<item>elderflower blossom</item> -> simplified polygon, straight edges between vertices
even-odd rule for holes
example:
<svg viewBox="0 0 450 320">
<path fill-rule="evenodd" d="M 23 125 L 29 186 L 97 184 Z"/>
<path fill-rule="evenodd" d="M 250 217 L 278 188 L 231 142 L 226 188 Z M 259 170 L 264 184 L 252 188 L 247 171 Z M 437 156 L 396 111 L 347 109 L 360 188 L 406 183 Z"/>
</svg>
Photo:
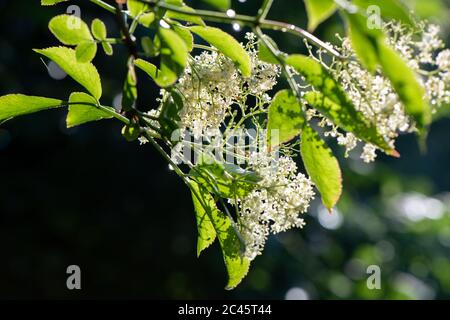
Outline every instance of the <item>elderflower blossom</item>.
<svg viewBox="0 0 450 320">
<path fill-rule="evenodd" d="M 180 79 L 176 87 L 184 98 L 184 106 L 181 116 L 182 121 L 181 125 L 192 129 L 197 135 L 209 128 L 218 128 L 227 115 L 229 109 L 235 100 L 239 99 L 242 93 L 240 77 L 232 61 L 217 52 L 205 52 L 195 57 L 190 65 L 186 67 L 184 74 Z"/>
<path fill-rule="evenodd" d="M 254 33 L 246 33 L 246 38 L 248 42 L 245 48 L 250 56 L 252 67 L 252 72 L 251 76 L 247 79 L 245 79 L 246 85 L 251 95 L 257 96 L 267 101 L 268 96 L 266 92 L 272 89 L 277 83 L 277 79 L 280 74 L 280 70 L 279 66 L 261 61 L 258 56 L 257 43 L 257 39 Z"/>
<path fill-rule="evenodd" d="M 305 223 L 300 214 L 306 212 L 315 194 L 313 190 L 312 182 L 301 173 L 297 173 L 297 166 L 291 157 L 283 156 L 276 160 L 270 155 L 257 153 L 250 156 L 251 167 L 260 175 L 262 179 L 256 188 L 242 199 L 238 199 L 238 205 L 240 212 L 238 227 L 246 245 L 245 256 L 252 260 L 263 251 L 265 243 L 269 234 L 275 234 L 293 228 L 302 228 Z"/>
<path fill-rule="evenodd" d="M 230 59 L 215 51 L 209 52 L 205 51 L 193 58 L 191 62 L 185 69 L 176 86 L 184 101 L 184 107 L 181 113 L 181 127 L 191 129 L 195 136 L 199 136 L 206 130 L 220 128 L 234 105 L 245 105 L 245 99 L 250 95 L 257 97 L 262 104 L 269 104 L 272 98 L 267 94 L 276 84 L 281 71 L 278 66 L 261 61 L 258 57 L 256 37 L 251 33 L 247 33 L 246 37 L 248 42 L 244 48 L 250 56 L 252 71 L 250 77 L 244 78 Z"/>
<path fill-rule="evenodd" d="M 379 72 L 372 74 L 361 65 L 352 47 L 350 39 L 344 37 L 340 50 L 342 55 L 350 58 L 342 61 L 335 61 L 331 69 L 336 79 L 342 86 L 358 111 L 362 113 L 366 119 L 372 122 L 391 148 L 395 148 L 395 141 L 399 134 L 405 132 L 411 132 L 416 130 L 414 122 L 408 116 L 400 99 L 388 79 Z M 439 27 L 434 25 L 427 25 L 421 24 L 419 30 L 414 30 L 399 23 L 390 23 L 385 25 L 385 29 L 387 36 L 387 43 L 392 46 L 407 63 L 412 70 L 416 72 L 418 81 L 424 88 L 425 94 L 424 99 L 430 103 L 433 112 L 442 105 L 450 103 L 450 49 L 438 51 L 444 47 L 444 43 L 439 37 Z M 350 133 L 343 133 L 327 119 L 316 113 L 310 111 L 309 116 L 321 119 L 320 126 L 329 128 L 325 135 L 336 137 L 339 145 L 345 146 L 346 155 L 362 141 Z M 366 162 L 371 162 L 375 160 L 377 147 L 370 144 L 364 144 L 361 158 Z"/>
</svg>

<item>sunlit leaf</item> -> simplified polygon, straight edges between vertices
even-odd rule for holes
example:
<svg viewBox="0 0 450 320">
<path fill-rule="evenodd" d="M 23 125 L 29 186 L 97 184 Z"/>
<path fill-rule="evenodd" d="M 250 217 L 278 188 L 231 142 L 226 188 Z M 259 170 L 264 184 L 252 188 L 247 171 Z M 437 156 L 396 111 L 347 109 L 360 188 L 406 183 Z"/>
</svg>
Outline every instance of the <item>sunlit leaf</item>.
<svg viewBox="0 0 450 320">
<path fill-rule="evenodd" d="M 81 42 L 76 48 L 76 57 L 78 61 L 78 62 L 85 63 L 90 62 L 94 59 L 97 52 L 97 44 L 94 42 Z"/>
<path fill-rule="evenodd" d="M 140 134 L 141 134 L 141 130 L 139 126 L 139 125 L 132 123 L 123 127 L 121 132 L 123 136 L 126 140 L 130 142 L 134 141 L 139 138 Z"/>
<path fill-rule="evenodd" d="M 173 28 L 173 29 L 184 41 L 186 45 L 189 52 L 191 52 L 193 48 L 194 40 L 192 35 L 189 29 L 185 28 L 181 26 L 174 25 Z"/>
<path fill-rule="evenodd" d="M 197 256 L 200 256 L 201 252 L 207 248 L 213 243 L 216 238 L 216 232 L 214 226 L 211 221 L 210 216 L 212 216 L 212 211 L 216 209 L 214 201 L 211 196 L 206 196 L 201 194 L 197 183 L 193 182 L 192 181 L 191 186 L 194 190 L 192 193 L 192 198 L 196 214 L 197 228 L 198 232 L 197 243 Z M 203 204 L 197 197 L 203 196 L 202 202 L 206 202 Z M 211 210 L 208 214 L 207 210 Z"/>
<path fill-rule="evenodd" d="M 56 108 L 60 107 L 65 103 L 61 100 L 55 99 L 42 97 L 30 96 L 19 94 L 9 94 L 11 95 L 0 96 L 0 121 L 4 120 L 18 116 L 32 113 L 48 109 Z"/>
<path fill-rule="evenodd" d="M 273 147 L 279 144 L 282 144 L 291 140 L 300 134 L 304 125 L 305 121 L 300 103 L 294 94 L 291 90 L 281 90 L 274 97 L 268 111 L 268 141 L 270 146 Z"/>
<path fill-rule="evenodd" d="M 308 16 L 308 30 L 313 31 L 317 26 L 328 18 L 336 11 L 337 7 L 336 3 L 332 0 L 304 0 Z"/>
<path fill-rule="evenodd" d="M 211 27 L 194 26 L 189 29 L 202 38 L 211 45 L 218 49 L 220 52 L 232 60 L 239 69 L 244 77 L 249 77 L 252 71 L 251 60 L 248 54 L 244 49 L 232 36 L 225 32 L 217 28 Z"/>
<path fill-rule="evenodd" d="M 279 60 L 265 44 L 260 40 L 258 42 L 258 56 L 260 60 L 268 63 L 275 64 L 279 64 L 280 62 Z M 274 49 L 278 50 L 277 44 L 269 37 L 265 35 L 264 34 L 265 41 L 269 43 Z"/>
<path fill-rule="evenodd" d="M 91 25 L 91 31 L 94 37 L 98 40 L 105 40 L 107 36 L 107 30 L 105 24 L 99 19 L 94 19 Z"/>
<path fill-rule="evenodd" d="M 77 60 L 75 50 L 64 47 L 53 47 L 45 49 L 35 49 L 34 51 L 41 54 L 54 61 L 63 70 L 76 81 L 86 88 L 96 99 L 100 99 L 102 92 L 100 77 L 96 68 L 90 63 L 82 63 Z"/>
<path fill-rule="evenodd" d="M 337 204 L 342 192 L 342 176 L 338 161 L 334 156 L 332 151 L 320 137 L 316 131 L 307 124 L 302 131 L 301 140 L 301 153 L 302 159 L 308 174 L 321 194 L 322 201 L 325 207 L 330 210 Z"/>
<path fill-rule="evenodd" d="M 93 40 L 91 33 L 87 24 L 78 17 L 74 15 L 69 15 L 65 14 L 54 17 L 49 23 L 49 29 L 55 36 L 59 41 L 66 45 L 77 45 L 83 42 L 87 42 Z"/>
<path fill-rule="evenodd" d="M 368 19 L 371 19 L 370 15 L 374 15 L 378 14 L 378 10 L 382 17 L 386 19 L 391 19 L 395 20 L 400 21 L 406 24 L 413 24 L 412 20 L 408 12 L 408 8 L 405 7 L 400 1 L 396 0 L 353 0 L 353 3 L 360 7 L 369 15 Z M 376 19 L 379 17 L 374 17 L 372 18 Z M 315 1 L 318 2 L 323 2 L 321 1 Z"/>
<path fill-rule="evenodd" d="M 197 184 L 193 181 L 192 183 L 194 190 L 198 190 L 197 194 L 201 197 L 204 204 L 204 208 L 213 226 L 221 246 L 224 260 L 227 270 L 229 279 L 226 288 L 229 290 L 235 288 L 247 274 L 250 266 L 250 260 L 247 258 L 242 256 L 242 243 L 236 230 L 233 226 L 234 222 L 225 214 L 218 210 L 214 200 L 208 192 L 202 186 Z"/>
<path fill-rule="evenodd" d="M 54 5 L 62 2 L 69 1 L 67 0 L 41 0 L 41 5 L 46 6 Z"/>
<path fill-rule="evenodd" d="M 129 12 L 132 17 L 136 17 L 141 14 L 149 10 L 149 6 L 143 2 L 138 0 L 128 0 L 127 3 L 128 8 Z"/>
<path fill-rule="evenodd" d="M 148 27 L 153 23 L 155 19 L 155 15 L 154 12 L 149 12 L 150 8 L 149 5 L 144 3 L 144 2 L 137 0 L 128 0 L 128 3 L 127 3 L 129 11 L 131 16 L 136 19 L 137 18 L 139 23 L 146 27 Z"/>
<path fill-rule="evenodd" d="M 431 110 L 428 104 L 424 100 L 425 90 L 418 82 L 414 72 L 400 56 L 399 54 L 383 42 L 378 45 L 379 51 L 379 60 L 383 70 L 383 72 L 390 81 L 405 107 L 407 113 L 413 117 L 419 129 L 421 129 L 427 126 L 431 123 Z"/>
<path fill-rule="evenodd" d="M 183 21 L 191 23 L 196 25 L 205 26 L 205 23 L 200 17 L 172 11 L 167 11 L 165 15 L 166 18 Z M 183 4 L 181 7 L 184 11 L 192 12 L 196 11 L 192 8 Z"/>
<path fill-rule="evenodd" d="M 366 27 L 367 19 L 361 15 L 353 14 L 345 14 L 348 28 L 348 32 L 352 45 L 352 47 L 363 65 L 364 65 L 366 69 L 373 73 L 376 69 L 378 65 L 378 56 L 377 39 L 384 37 L 381 31 L 377 29 L 373 29 L 371 30 Z"/>
<path fill-rule="evenodd" d="M 175 83 L 179 76 L 183 73 L 188 57 L 188 48 L 184 40 L 173 30 L 160 28 L 159 33 L 159 37 L 161 40 L 161 65 L 159 69 L 151 63 L 141 59 L 135 60 L 135 65 L 145 72 L 161 87 L 168 87 Z"/>
<path fill-rule="evenodd" d="M 144 51 L 146 56 L 153 57 L 154 57 L 158 54 L 158 50 L 155 46 L 153 40 L 149 37 L 146 36 L 141 38 L 141 45 Z"/>
<path fill-rule="evenodd" d="M 191 170 L 191 175 L 195 177 L 208 191 L 224 198 L 233 199 L 236 197 L 243 197 L 253 190 L 261 178 L 256 173 L 252 171 L 245 170 L 236 165 L 230 164 L 224 164 L 215 160 L 216 159 L 203 155 L 196 167 Z"/>
<path fill-rule="evenodd" d="M 132 108 L 134 105 L 138 95 L 137 86 L 137 80 L 135 71 L 134 66 L 129 66 L 126 78 L 124 84 L 122 99 L 122 107 L 124 110 L 128 110 Z"/>
<path fill-rule="evenodd" d="M 110 56 L 113 55 L 113 48 L 111 44 L 107 42 L 102 42 L 101 45 L 102 43 L 103 52 L 104 50 L 105 54 Z"/>
<path fill-rule="evenodd" d="M 95 121 L 103 119 L 108 119 L 113 117 L 111 113 L 98 108 L 98 103 L 95 98 L 85 93 L 75 92 L 70 95 L 69 102 L 69 111 L 66 119 L 67 127 L 69 128 L 83 124 L 88 122 Z M 108 108 L 113 112 L 114 112 L 114 109 Z"/>
</svg>

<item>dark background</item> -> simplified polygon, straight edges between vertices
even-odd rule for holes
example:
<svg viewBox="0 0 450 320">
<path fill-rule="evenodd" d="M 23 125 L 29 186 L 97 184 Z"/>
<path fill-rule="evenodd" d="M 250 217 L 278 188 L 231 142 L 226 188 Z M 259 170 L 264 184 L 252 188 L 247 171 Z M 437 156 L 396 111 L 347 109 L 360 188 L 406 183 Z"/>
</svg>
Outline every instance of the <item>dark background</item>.
<svg viewBox="0 0 450 320">
<path fill-rule="evenodd" d="M 421 155 L 413 136 L 400 137 L 397 149 L 403 154 L 399 160 L 382 157 L 373 165 L 364 165 L 357 157 L 343 161 L 345 194 L 333 217 L 323 213 L 316 200 L 306 218 L 307 226 L 302 230 L 294 230 L 271 238 L 263 255 L 254 261 L 249 275 L 237 289 L 225 292 L 226 273 L 217 243 L 196 259 L 196 224 L 189 192 L 152 147 L 126 142 L 120 135 L 121 124 L 111 120 L 88 124 L 71 130 L 65 128 L 65 110 L 60 109 L 22 117 L 0 125 L 0 298 L 265 298 L 282 299 L 286 297 L 339 299 L 344 298 L 372 299 L 379 298 L 450 298 L 450 151 L 448 143 L 450 120 L 444 116 L 431 126 L 427 155 Z M 65 12 L 68 3 L 52 7 L 40 7 L 38 0 L 22 1 L 0 1 L 0 94 L 19 93 L 67 99 L 69 93 L 81 89 L 68 78 L 58 81 L 51 78 L 39 56 L 30 50 L 58 44 L 46 27 L 52 16 Z M 109 105 L 120 92 L 125 74 L 125 51 L 118 48 L 113 58 L 99 54 L 94 62 L 101 72 L 104 91 L 103 103 Z M 277 0 L 269 17 L 305 26 L 307 22 L 301 0 Z M 444 1 L 417 1 L 419 14 L 439 23 L 446 29 L 449 4 Z M 106 22 L 111 35 L 117 35 L 114 17 L 86 1 L 71 1 L 81 6 L 83 19 L 89 22 L 98 15 Z M 66 267 L 72 264 L 80 265 L 82 272 L 82 291 L 69 291 L 66 287 Z M 157 90 L 141 76 L 139 108 L 154 107 Z M 382 290 L 367 290 L 367 265 L 380 265 L 382 273 Z M 342 32 L 342 24 L 337 14 L 317 30 L 319 36 L 331 41 L 335 32 Z M 302 50 L 301 42 L 288 35 L 277 36 L 281 47 L 289 52 Z M 261 1 L 249 0 L 245 4 L 233 0 L 233 6 L 238 12 L 255 13 Z M 242 40 L 243 32 L 229 31 Z"/>
</svg>

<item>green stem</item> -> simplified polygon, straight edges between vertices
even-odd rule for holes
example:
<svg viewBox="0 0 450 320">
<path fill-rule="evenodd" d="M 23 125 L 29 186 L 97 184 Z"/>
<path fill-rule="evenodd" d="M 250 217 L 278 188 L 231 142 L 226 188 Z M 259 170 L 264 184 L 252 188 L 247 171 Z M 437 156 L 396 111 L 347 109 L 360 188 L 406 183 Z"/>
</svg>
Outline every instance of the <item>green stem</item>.
<svg viewBox="0 0 450 320">
<path fill-rule="evenodd" d="M 257 18 L 259 21 L 265 19 L 273 3 L 273 0 L 264 0 L 264 1 L 261 7 L 258 12 Z"/>
<path fill-rule="evenodd" d="M 164 150 L 154 139 L 152 136 L 150 136 L 147 132 L 145 133 L 146 137 L 152 145 L 161 155 L 171 166 L 176 174 L 180 177 L 187 186 L 191 189 L 191 186 L 189 181 L 185 174 L 179 167 Z"/>
<path fill-rule="evenodd" d="M 85 102 L 67 102 L 67 101 L 62 104 L 61 103 L 60 107 L 67 107 L 71 105 L 82 105 L 91 106 L 97 108 L 101 110 L 122 122 L 127 125 L 130 124 L 130 120 L 116 111 L 113 111 L 114 108 L 107 106 L 103 106 L 100 104 L 96 104 Z M 55 107 L 59 107 L 60 106 L 55 106 Z"/>
<path fill-rule="evenodd" d="M 106 39 L 97 41 L 101 43 L 102 42 L 106 42 L 112 44 L 123 44 L 123 39 L 117 38 L 108 38 Z"/>
<path fill-rule="evenodd" d="M 99 105 L 96 107 L 103 111 L 110 114 L 111 115 L 115 118 L 119 120 L 125 124 L 127 125 L 130 124 L 130 120 L 124 116 L 114 111 L 113 111 L 107 107 L 100 105 Z"/>
<path fill-rule="evenodd" d="M 101 0 L 91 0 L 89 1 L 95 4 L 112 13 L 115 13 L 115 8 L 109 4 Z"/>
<path fill-rule="evenodd" d="M 212 47 L 199 44 L 193 44 L 193 48 L 201 49 L 204 50 L 217 52 L 218 50 Z"/>
</svg>

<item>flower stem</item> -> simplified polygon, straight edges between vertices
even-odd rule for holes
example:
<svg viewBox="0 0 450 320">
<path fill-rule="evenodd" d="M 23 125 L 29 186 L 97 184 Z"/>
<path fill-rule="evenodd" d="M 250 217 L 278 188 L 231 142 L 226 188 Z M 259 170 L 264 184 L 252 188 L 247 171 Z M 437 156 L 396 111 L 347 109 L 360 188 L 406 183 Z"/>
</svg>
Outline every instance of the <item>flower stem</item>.
<svg viewBox="0 0 450 320">
<path fill-rule="evenodd" d="M 264 0 L 264 1 L 261 7 L 258 12 L 257 18 L 259 21 L 265 19 L 273 3 L 273 0 Z"/>
<path fill-rule="evenodd" d="M 112 13 L 115 13 L 115 8 L 109 4 L 101 0 L 89 0 L 93 3 L 99 6 Z"/>
</svg>

